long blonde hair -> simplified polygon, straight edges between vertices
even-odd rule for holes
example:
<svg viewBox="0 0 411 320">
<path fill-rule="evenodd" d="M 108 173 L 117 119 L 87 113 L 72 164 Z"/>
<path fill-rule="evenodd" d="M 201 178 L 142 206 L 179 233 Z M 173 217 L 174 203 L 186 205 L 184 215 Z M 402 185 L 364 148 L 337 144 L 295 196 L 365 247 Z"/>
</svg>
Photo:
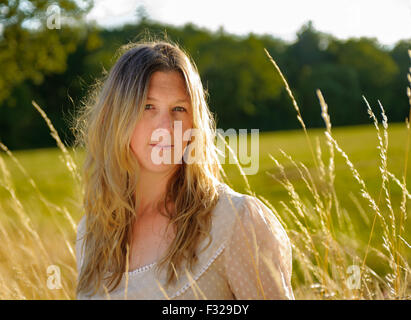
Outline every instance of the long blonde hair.
<svg viewBox="0 0 411 320">
<path fill-rule="evenodd" d="M 203 88 L 196 66 L 185 52 L 176 44 L 168 40 L 134 42 L 123 46 L 118 51 L 121 55 L 109 73 L 91 87 L 90 93 L 74 119 L 75 146 L 85 147 L 85 159 L 83 167 L 84 198 L 83 203 L 86 219 L 82 251 L 84 254 L 77 284 L 77 293 L 91 291 L 95 294 L 101 288 L 102 282 L 107 280 L 107 288 L 110 292 L 118 286 L 126 269 L 126 257 L 131 237 L 132 224 L 136 216 L 135 194 L 139 170 L 137 162 L 131 151 L 130 143 L 134 127 L 141 115 L 142 107 L 145 101 L 151 75 L 157 71 L 179 71 L 183 76 L 193 109 L 193 128 L 197 128 L 200 135 L 195 137 L 197 145 L 196 152 L 200 151 L 199 160 L 191 164 L 183 162 L 169 181 L 166 194 L 158 207 L 162 206 L 176 229 L 176 235 L 165 256 L 156 266 L 158 270 L 167 265 L 167 286 L 176 280 L 176 271 L 186 259 L 191 270 L 198 258 L 196 248 L 205 235 L 210 237 L 211 222 L 211 213 L 218 200 L 218 185 L 221 181 L 220 166 L 215 145 L 216 132 L 215 121 L 206 101 L 207 92 Z M 173 201 L 175 210 L 170 213 L 167 206 L 168 201 Z"/>
</svg>

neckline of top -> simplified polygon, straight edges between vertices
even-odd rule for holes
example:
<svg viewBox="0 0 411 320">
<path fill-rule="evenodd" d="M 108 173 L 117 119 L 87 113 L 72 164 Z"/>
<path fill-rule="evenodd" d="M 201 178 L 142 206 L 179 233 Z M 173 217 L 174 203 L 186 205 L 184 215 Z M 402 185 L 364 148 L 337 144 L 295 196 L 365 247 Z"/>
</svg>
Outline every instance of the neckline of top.
<svg viewBox="0 0 411 320">
<path fill-rule="evenodd" d="M 157 262 L 153 262 L 153 263 L 145 265 L 128 272 L 129 275 L 131 275 L 139 273 L 146 271 L 150 269 L 155 265 L 157 264 Z"/>
<path fill-rule="evenodd" d="M 128 275 L 133 275 L 144 272 L 149 270 L 157 264 L 157 262 L 153 262 L 153 263 L 148 264 L 140 267 L 128 272 L 127 271 Z M 216 187 L 220 188 L 220 191 L 227 191 L 227 188 L 231 188 L 224 183 L 221 183 Z"/>
</svg>

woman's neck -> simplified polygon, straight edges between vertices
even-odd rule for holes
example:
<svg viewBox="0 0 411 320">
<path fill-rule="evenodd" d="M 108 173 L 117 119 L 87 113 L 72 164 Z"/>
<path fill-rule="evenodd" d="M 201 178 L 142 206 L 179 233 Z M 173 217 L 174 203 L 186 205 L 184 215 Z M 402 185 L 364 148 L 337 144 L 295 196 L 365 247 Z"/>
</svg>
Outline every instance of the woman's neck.
<svg viewBox="0 0 411 320">
<path fill-rule="evenodd" d="M 137 215 L 142 215 L 154 213 L 156 212 L 156 206 L 159 200 L 163 198 L 166 192 L 167 184 L 172 175 L 172 171 L 165 174 L 163 173 L 157 173 L 142 171 L 139 176 L 136 193 L 136 203 L 139 199 L 140 204 L 137 210 Z"/>
</svg>

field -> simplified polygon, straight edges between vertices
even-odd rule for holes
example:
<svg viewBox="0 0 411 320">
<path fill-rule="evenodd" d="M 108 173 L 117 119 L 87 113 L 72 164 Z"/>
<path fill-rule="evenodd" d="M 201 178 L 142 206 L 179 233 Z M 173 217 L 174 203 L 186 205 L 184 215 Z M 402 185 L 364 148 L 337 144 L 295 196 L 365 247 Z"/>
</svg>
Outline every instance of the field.
<svg viewBox="0 0 411 320">
<path fill-rule="evenodd" d="M 410 196 L 400 185 L 405 168 L 407 137 L 406 123 L 389 124 L 386 172 L 390 174 L 383 185 L 384 170 L 380 171 L 380 167 L 384 167 L 376 128 L 371 120 L 370 125 L 332 129 L 332 136 L 351 161 L 360 176 L 358 180 L 340 152 L 332 147 L 335 179 L 331 185 L 328 181 L 330 149 L 323 129 L 308 129 L 312 151 L 303 130 L 260 133 L 260 153 L 258 174 L 247 177 L 250 188 L 256 195 L 266 200 L 281 219 L 293 243 L 294 270 L 293 277 L 293 288 L 297 299 L 357 299 L 410 298 L 409 262 L 411 257 L 409 229 L 410 230 L 409 210 L 405 205 Z M 0 158 L 0 237 L 2 245 L 0 252 L 0 299 L 75 299 L 76 265 L 74 249 L 76 225 L 82 215 L 80 186 L 68 168 L 70 164 L 61 149 L 55 148 L 8 153 L 2 152 Z M 224 165 L 228 182 L 235 190 L 246 193 L 248 186 L 236 165 Z M 362 267 L 359 287 L 353 288 L 348 285 L 350 265 Z M 82 151 L 68 150 L 79 170 L 83 157 Z M 56 269 L 47 269 L 55 265 L 61 273 L 61 284 L 50 283 L 50 275 L 55 275 Z M 371 199 L 375 199 L 379 210 L 370 207 L 371 201 L 364 194 L 359 181 L 363 181 Z M 296 165 L 283 154 L 281 150 L 297 163 L 303 163 L 307 171 L 300 165 Z M 319 145 L 323 153 L 317 158 Z M 410 181 L 411 173 L 409 169 L 406 181 Z M 285 176 L 291 184 L 283 184 Z M 383 129 L 380 124 L 380 134 L 383 138 Z M 324 163 L 321 167 L 320 157 Z"/>
</svg>

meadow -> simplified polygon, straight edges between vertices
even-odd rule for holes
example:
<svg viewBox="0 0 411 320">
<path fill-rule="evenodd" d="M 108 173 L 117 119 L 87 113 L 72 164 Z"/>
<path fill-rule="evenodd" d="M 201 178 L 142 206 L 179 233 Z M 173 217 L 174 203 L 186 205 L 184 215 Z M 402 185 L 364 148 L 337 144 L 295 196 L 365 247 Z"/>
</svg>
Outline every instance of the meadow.
<svg viewBox="0 0 411 320">
<path fill-rule="evenodd" d="M 68 168 L 61 148 L 12 152 L 14 159 L 5 153 L 1 154 L 2 168 L 0 196 L 1 212 L 0 229 L 3 246 L 0 250 L 0 299 L 73 299 L 77 274 L 74 254 L 75 226 L 82 214 L 81 207 L 81 198 L 77 182 Z M 297 168 L 281 151 L 292 156 L 294 161 L 304 163 L 308 170 L 316 177 L 314 163 L 304 135 L 301 130 L 260 133 L 260 164 L 258 174 L 247 176 L 249 185 L 256 195 L 266 199 L 276 210 L 283 220 L 291 218 L 282 205 L 290 202 L 290 196 L 287 190 L 270 175 L 280 176 L 280 170 L 276 166 L 270 155 L 283 162 L 284 171 L 289 180 L 293 184 L 303 203 L 309 202 L 313 196 L 301 177 Z M 375 213 L 359 195 L 359 187 L 343 158 L 336 155 L 335 160 L 335 187 L 340 203 L 346 214 L 339 232 L 349 237 L 363 255 L 368 242 Z M 335 138 L 354 164 L 367 186 L 371 196 L 378 200 L 382 182 L 379 167 L 380 158 L 375 127 L 372 125 L 338 128 L 333 129 Z M 400 178 L 404 169 L 405 143 L 407 139 L 407 132 L 405 124 L 389 124 L 388 171 Z M 381 249 L 382 228 L 375 228 L 371 241 L 371 248 L 366 263 L 372 270 L 376 270 L 381 277 L 389 271 L 388 263 L 377 254 Z M 298 264 L 294 262 L 293 286 L 298 299 L 321 297 L 322 290 L 308 290 L 303 286 L 307 280 Z M 239 192 L 247 192 L 247 185 L 237 166 L 226 164 L 224 168 L 230 185 Z M 48 289 L 47 284 L 47 269 L 50 264 L 60 267 L 62 279 L 61 289 Z M 390 193 L 394 209 L 398 214 L 403 190 L 396 184 L 391 182 Z M 326 140 L 322 129 L 308 130 L 310 139 L 317 142 L 325 150 Z M 83 152 L 70 150 L 70 154 L 79 168 L 83 158 Z M 407 260 L 411 259 L 410 250 L 403 245 Z M 410 244 L 409 234 L 403 233 L 403 239 Z M 405 222 L 405 230 L 410 230 L 410 220 Z M 338 218 L 333 216 L 334 223 L 338 228 Z M 325 245 L 321 242 L 317 244 L 318 250 Z M 294 228 L 289 220 L 288 230 Z M 12 189 L 14 193 L 15 200 L 10 193 Z M 318 230 L 312 225 L 313 233 Z M 324 152 L 323 159 L 328 156 Z M 7 183 L 9 190 L 4 188 Z M 313 208 L 312 215 L 316 216 Z"/>
</svg>

